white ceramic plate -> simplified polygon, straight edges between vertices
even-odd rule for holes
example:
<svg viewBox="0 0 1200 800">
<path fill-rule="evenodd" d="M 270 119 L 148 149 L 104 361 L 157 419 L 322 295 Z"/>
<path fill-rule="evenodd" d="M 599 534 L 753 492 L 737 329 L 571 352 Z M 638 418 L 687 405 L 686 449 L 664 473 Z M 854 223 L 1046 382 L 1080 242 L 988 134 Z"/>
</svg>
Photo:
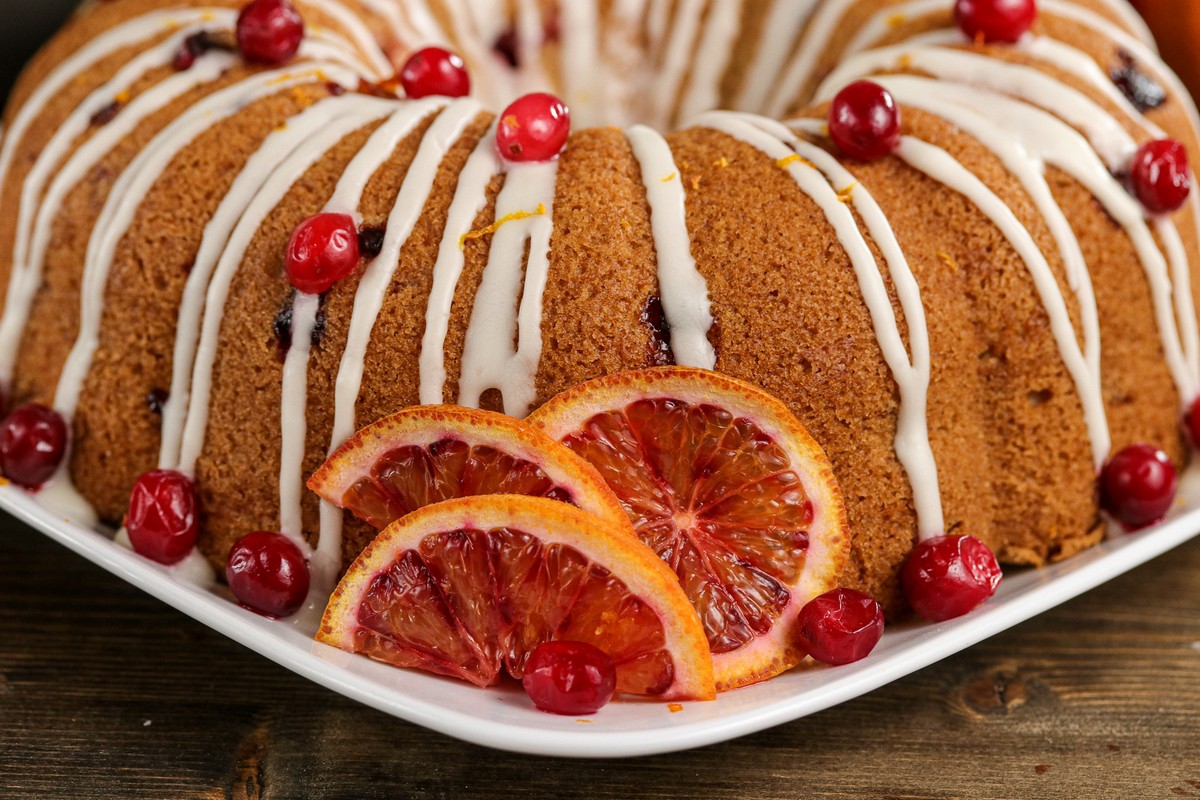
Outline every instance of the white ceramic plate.
<svg viewBox="0 0 1200 800">
<path fill-rule="evenodd" d="M 0 507 L 87 559 L 221 633 L 293 671 L 343 695 L 424 727 L 481 745 L 531 754 L 574 757 L 625 757 L 675 751 L 720 742 L 803 717 L 861 695 L 955 653 L 1095 587 L 1175 547 L 1200 533 L 1200 503 L 1190 503 L 1157 529 L 1114 538 L 1063 563 L 1039 570 L 1010 571 L 994 599 L 966 617 L 939 625 L 915 623 L 890 629 L 869 659 L 847 667 L 797 669 L 768 682 L 723 694 L 715 702 L 686 704 L 675 711 L 662 702 L 618 701 L 585 720 L 539 713 L 518 689 L 481 690 L 454 680 L 385 666 L 314 642 L 315 616 L 293 621 L 270 621 L 238 607 L 223 588 L 194 584 L 98 534 L 58 518 L 14 486 L 0 487 Z M 1184 480 L 1194 485 L 1200 482 L 1190 474 Z"/>
</svg>

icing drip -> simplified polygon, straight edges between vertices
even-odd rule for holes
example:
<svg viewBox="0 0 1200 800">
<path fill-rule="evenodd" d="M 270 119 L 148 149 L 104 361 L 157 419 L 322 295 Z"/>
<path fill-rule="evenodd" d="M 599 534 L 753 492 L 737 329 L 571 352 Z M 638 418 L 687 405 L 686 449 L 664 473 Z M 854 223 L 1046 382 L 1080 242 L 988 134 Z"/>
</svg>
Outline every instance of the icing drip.
<svg viewBox="0 0 1200 800">
<path fill-rule="evenodd" d="M 678 118 L 685 120 L 720 106 L 720 88 L 722 77 L 727 69 L 739 31 L 744 0 L 711 0 L 703 30 L 691 66 L 691 73 L 686 91 L 679 102 Z"/>
<path fill-rule="evenodd" d="M 818 0 L 774 0 L 764 25 L 760 42 L 733 106 L 739 110 L 747 111 L 761 109 L 766 105 L 769 93 L 776 83 L 791 53 L 796 37 L 796 32 L 801 30 L 818 5 Z"/>
<path fill-rule="evenodd" d="M 302 511 L 303 476 L 303 460 L 305 452 L 307 405 L 307 369 L 321 298 L 317 295 L 297 292 L 292 304 L 291 344 L 287 352 L 282 372 L 281 419 L 282 442 L 279 467 L 280 531 L 301 548 L 302 552 L 311 559 L 313 554 L 303 534 Z M 310 563 L 314 579 L 326 572 L 315 563 Z"/>
<path fill-rule="evenodd" d="M 23 184 L 13 256 L 13 273 L 6 293 L 4 314 L 0 324 L 0 383 L 7 385 L 11 380 L 21 338 L 36 294 L 41 286 L 44 261 L 52 236 L 52 227 L 67 196 L 111 150 L 149 116 L 195 88 L 218 79 L 236 60 L 235 55 L 219 52 L 209 53 L 197 60 L 191 69 L 169 78 L 135 98 L 116 116 L 77 149 L 54 176 L 53 170 L 63 161 L 78 136 L 87 130 L 93 115 L 152 69 L 169 64 L 182 42 L 199 28 L 186 28 L 184 32 L 134 59 L 109 82 L 95 91 L 60 125 L 51 139 L 43 148 Z"/>
<path fill-rule="evenodd" d="M 650 107 L 645 110 L 653 122 L 654 127 L 660 129 L 667 127 L 677 104 L 683 82 L 691 60 L 693 46 L 699 33 L 700 21 L 706 0 L 679 0 L 674 20 L 669 28 L 670 37 L 666 42 L 661 65 L 654 79 Z"/>
<path fill-rule="evenodd" d="M 943 149 L 905 135 L 895 153 L 913 168 L 964 196 L 993 222 L 1025 262 L 1050 321 L 1051 329 L 1066 368 L 1076 386 L 1096 461 L 1102 463 L 1109 449 L 1109 437 L 1103 397 L 1098 377 L 1089 367 L 1079 347 L 1066 305 L 1050 267 L 1035 242 L 1010 209 L 973 174 Z"/>
<path fill-rule="evenodd" d="M 213 372 L 216 359 L 220 332 L 230 288 L 247 250 L 263 223 L 305 173 L 350 133 L 395 111 L 395 103 L 359 95 L 347 95 L 340 114 L 329 116 L 324 124 L 303 139 L 300 144 L 274 171 L 249 202 L 229 237 L 205 290 L 203 322 L 193 361 L 190 396 L 179 448 L 178 469 L 192 476 L 203 446 L 209 414 Z"/>
<path fill-rule="evenodd" d="M 366 57 L 370 70 L 365 71 L 376 80 L 383 80 L 392 76 L 394 69 L 375 37 L 358 15 L 336 0 L 301 0 L 303 5 L 317 10 L 333 20 L 349 34 L 354 50 L 359 54 Z M 322 35 L 328 32 L 318 29 L 308 33 Z"/>
<path fill-rule="evenodd" d="M 548 276 L 550 243 L 553 232 L 552 214 L 558 162 L 510 165 L 508 178 L 496 201 L 496 220 L 507 220 L 493 234 L 487 263 L 475 300 L 466 334 L 459 388 L 459 405 L 478 407 L 485 391 L 493 388 L 502 392 L 504 413 L 519 417 L 527 415 L 536 398 L 535 378 L 542 348 L 541 327 L 543 294 Z M 514 348 L 514 332 L 518 341 Z"/>
<path fill-rule="evenodd" d="M 191 395 L 190 383 L 200 337 L 201 320 L 206 311 L 205 302 L 218 262 L 232 240 L 234 230 L 266 181 L 295 151 L 337 116 L 345 114 L 356 120 L 361 118 L 363 109 L 374 109 L 380 117 L 393 105 L 385 101 L 354 94 L 320 101 L 291 119 L 285 127 L 270 134 L 257 151 L 250 157 L 206 227 L 181 298 L 173 354 L 171 387 L 163 411 L 160 468 L 171 469 L 179 467 L 183 428 Z"/>
<path fill-rule="evenodd" d="M 448 212 L 447 223 L 439 246 L 426 313 L 426 323 L 420 358 L 420 403 L 430 405 L 445 403 L 444 390 L 446 376 L 444 351 L 455 292 L 465 263 L 465 253 L 461 244 L 487 203 L 487 189 L 492 177 L 501 170 L 501 163 L 495 152 L 495 131 L 493 126 L 478 144 L 459 176 L 457 188 Z"/>
<path fill-rule="evenodd" d="M 680 173 L 666 140 L 653 128 L 637 125 L 627 130 L 626 134 L 639 165 L 651 214 L 651 223 L 656 255 L 659 290 L 670 333 L 670 345 L 678 364 L 708 369 L 715 369 L 716 354 L 707 337 L 713 321 L 707 285 L 692 256 L 686 218 L 686 196 Z"/>
<path fill-rule="evenodd" d="M 822 209 L 852 263 L 882 353 L 896 381 L 901 399 L 895 442 L 896 452 L 912 487 L 920 534 L 925 539 L 945 533 L 945 528 L 936 465 L 929 439 L 927 423 L 927 401 L 930 376 L 930 357 L 928 334 L 919 288 L 880 207 L 860 184 L 850 197 L 885 257 L 907 320 L 912 357 L 906 351 L 889 295 L 878 266 L 854 218 L 825 176 L 844 186 L 858 184 L 853 175 L 822 149 L 803 141 L 782 126 L 764 118 L 718 111 L 700 117 L 696 124 L 718 130 L 752 146 L 785 167 L 800 189 Z M 793 158 L 796 154 L 809 163 Z"/>
</svg>

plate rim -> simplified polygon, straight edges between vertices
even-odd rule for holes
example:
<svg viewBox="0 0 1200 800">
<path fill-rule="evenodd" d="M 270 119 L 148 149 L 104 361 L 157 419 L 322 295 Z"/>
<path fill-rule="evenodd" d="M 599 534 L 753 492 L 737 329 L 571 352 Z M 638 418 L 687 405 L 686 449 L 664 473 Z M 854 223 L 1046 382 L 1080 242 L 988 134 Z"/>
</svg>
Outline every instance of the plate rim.
<svg viewBox="0 0 1200 800">
<path fill-rule="evenodd" d="M 760 707 L 730 711 L 715 718 L 628 730 L 604 730 L 578 726 L 552 730 L 497 721 L 442 706 L 335 663 L 357 657 L 309 640 L 301 647 L 289 622 L 263 618 L 206 589 L 188 582 L 95 531 L 64 521 L 16 486 L 0 486 L 0 508 L 99 567 L 223 635 L 318 685 L 395 717 L 473 744 L 528 755 L 574 758 L 619 758 L 664 754 L 723 742 L 805 717 L 863 695 L 968 648 L 1098 586 L 1165 553 L 1200 534 L 1200 507 L 1184 509 L 1156 528 L 1112 539 L 1057 564 L 1016 574 L 1017 587 L 1007 575 L 996 598 L 965 617 L 938 624 L 922 623 L 890 627 L 876 652 L 860 663 L 838 668 L 833 677 L 819 685 Z M 464 684 L 463 691 L 481 691 Z"/>
</svg>

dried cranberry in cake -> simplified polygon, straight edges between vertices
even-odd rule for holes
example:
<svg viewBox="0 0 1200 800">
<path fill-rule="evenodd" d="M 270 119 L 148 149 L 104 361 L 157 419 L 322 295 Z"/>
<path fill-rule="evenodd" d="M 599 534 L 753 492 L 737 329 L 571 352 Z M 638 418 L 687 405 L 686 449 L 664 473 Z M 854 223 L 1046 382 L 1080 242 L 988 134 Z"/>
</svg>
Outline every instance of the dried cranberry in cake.
<svg viewBox="0 0 1200 800">
<path fill-rule="evenodd" d="M 836 95 L 831 104 L 828 123 L 831 138 L 840 150 L 849 157 L 865 161 L 877 160 L 891 153 L 900 142 L 900 113 L 891 94 L 881 86 L 869 81 L 857 81 L 845 87 Z"/>
<path fill-rule="evenodd" d="M 247 60 L 270 65 L 280 65 L 289 61 L 298 51 L 303 40 L 305 31 L 303 19 L 289 0 L 253 0 L 241 10 L 237 25 L 237 41 L 239 50 Z"/>
<path fill-rule="evenodd" d="M 1151 213 L 1165 213 L 1177 210 L 1185 203 L 1190 192 L 1192 179 L 1189 169 L 1187 152 L 1183 144 L 1175 140 L 1166 139 L 1147 142 L 1137 149 L 1130 164 L 1128 180 L 1131 191 L 1143 206 Z"/>
<path fill-rule="evenodd" d="M 593 645 L 582 642 L 553 641 L 541 644 L 534 649 L 525 665 L 522 683 L 527 694 L 539 710 L 560 715 L 588 715 L 596 713 L 612 699 L 616 688 L 616 670 L 612 659 L 604 652 Z"/>
<path fill-rule="evenodd" d="M 61 415 L 48 407 L 31 403 L 19 407 L 9 414 L 0 427 L 0 468 L 6 478 L 18 485 L 28 489 L 37 489 L 54 475 L 64 455 L 68 439 L 67 425 Z"/>
<path fill-rule="evenodd" d="M 282 534 L 271 532 L 254 532 L 239 539 L 230 551 L 226 569 L 227 582 L 241 605 L 264 616 L 280 618 L 291 615 L 301 607 L 309 592 L 310 578 L 307 562 L 295 544 Z"/>
<path fill-rule="evenodd" d="M 458 55 L 442 48 L 428 47 L 414 53 L 406 62 L 399 74 L 400 80 L 409 99 L 417 99 L 429 96 L 464 97 L 470 93 L 470 77 L 463 61 Z"/>
<path fill-rule="evenodd" d="M 178 563 L 191 552 L 197 539 L 199 522 L 198 501 L 192 480 L 177 471 L 157 470 L 140 475 L 133 488 L 125 524 L 133 549 L 140 554 L 159 563 L 168 565 Z"/>
<path fill-rule="evenodd" d="M 1132 104 L 1142 113 L 1158 108 L 1167 101 L 1167 93 L 1159 83 L 1140 69 L 1133 57 L 1125 51 L 1118 51 L 1119 64 L 1110 70 L 1110 78 Z"/>
<path fill-rule="evenodd" d="M 545 162 L 556 158 L 566 146 L 570 131 L 570 114 L 566 105 L 556 96 L 545 93 L 533 93 L 521 97 L 508 106 L 501 115 L 496 132 L 496 143 L 500 156 L 512 162 Z"/>
<path fill-rule="evenodd" d="M 901 577 L 905 597 L 914 611 L 926 619 L 937 622 L 951 619 L 967 614 L 993 595 L 1002 578 L 1000 567 L 992 551 L 980 540 L 971 536 L 939 536 L 919 543 L 904 564 Z"/>
<path fill-rule="evenodd" d="M 818 596 L 804 606 L 797 619 L 797 633 L 799 644 L 812 658 L 821 663 L 838 666 L 855 662 L 865 658 L 876 646 L 884 631 L 884 617 L 882 607 L 874 598 L 856 590 L 839 588 Z"/>
<path fill-rule="evenodd" d="M 956 23 L 962 32 L 973 41 L 982 40 L 989 43 L 1015 43 L 1031 28 L 1037 16 L 1036 0 L 955 0 L 954 15 Z"/>
<path fill-rule="evenodd" d="M 285 270 L 292 285 L 301 292 L 319 294 L 326 292 L 335 284 L 352 273 L 358 264 L 360 257 L 357 225 L 350 215 L 325 213 L 309 218 L 295 230 L 288 245 L 285 258 Z"/>
<path fill-rule="evenodd" d="M 1100 475 L 1100 492 L 1101 508 L 1128 530 L 1137 530 L 1161 521 L 1167 514 L 1173 504 L 1177 487 L 1177 473 L 1169 458 L 1162 450 L 1147 444 L 1133 444 L 1121 450 L 1106 463 Z"/>
</svg>

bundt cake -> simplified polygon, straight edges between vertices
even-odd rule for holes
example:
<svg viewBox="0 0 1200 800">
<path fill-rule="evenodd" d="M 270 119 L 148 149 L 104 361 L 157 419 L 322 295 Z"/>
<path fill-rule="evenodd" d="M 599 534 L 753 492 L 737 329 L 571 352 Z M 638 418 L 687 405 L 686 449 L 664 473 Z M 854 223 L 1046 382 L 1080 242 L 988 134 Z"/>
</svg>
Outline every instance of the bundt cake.
<svg viewBox="0 0 1200 800">
<path fill-rule="evenodd" d="M 1153 442 L 1181 466 L 1188 456 L 1178 420 L 1200 389 L 1197 306 L 1200 209 L 1194 193 L 1178 213 L 1149 213 L 1125 184 L 1139 146 L 1170 139 L 1197 153 L 1197 111 L 1125 0 L 1038 0 L 1034 27 L 1012 43 L 961 32 L 950 0 L 297 0 L 305 36 L 285 65 L 238 50 L 239 0 L 90 0 L 28 66 L 9 103 L 0 160 L 0 377 L 10 406 L 37 401 L 69 420 L 71 451 L 42 494 L 75 518 L 121 522 L 138 475 L 160 467 L 193 476 L 204 509 L 199 549 L 218 566 L 241 534 L 266 528 L 307 539 L 319 568 L 331 573 L 359 552 L 373 533 L 303 490 L 305 478 L 358 427 L 411 404 L 449 402 L 525 415 L 557 392 L 604 373 L 674 363 L 717 370 L 762 386 L 791 407 L 829 454 L 845 497 L 855 543 L 845 582 L 898 609 L 897 572 L 919 536 L 970 532 L 1010 564 L 1042 564 L 1098 542 L 1097 467 L 1130 442 Z M 365 265 L 321 294 L 296 292 L 283 269 L 285 249 L 298 225 L 322 211 L 352 216 Z M 885 87 L 901 109 L 902 133 L 892 153 L 873 160 L 854 159 L 830 140 L 829 100 L 862 77 Z M 512 164 L 498 154 L 496 110 L 524 93 L 555 91 L 569 107 L 575 129 L 557 160 Z M 471 97 L 399 98 L 395 69 L 428 44 L 461 53 L 475 87 Z"/>
</svg>

